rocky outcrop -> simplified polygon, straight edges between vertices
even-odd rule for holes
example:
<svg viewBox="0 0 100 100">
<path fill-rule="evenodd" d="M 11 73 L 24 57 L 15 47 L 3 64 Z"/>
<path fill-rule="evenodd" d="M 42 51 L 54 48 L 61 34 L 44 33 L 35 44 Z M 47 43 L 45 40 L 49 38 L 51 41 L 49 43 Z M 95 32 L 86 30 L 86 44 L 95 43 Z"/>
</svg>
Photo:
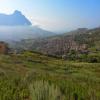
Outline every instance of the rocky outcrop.
<svg viewBox="0 0 100 100">
<path fill-rule="evenodd" d="M 4 42 L 0 42 L 0 54 L 7 54 L 8 52 L 8 45 Z"/>
<path fill-rule="evenodd" d="M 74 41 L 74 40 L 73 36 L 68 36 L 64 37 L 55 39 L 48 40 L 43 43 L 41 41 L 41 47 L 38 48 L 38 52 L 39 51 L 45 54 L 54 55 L 63 55 L 70 51 L 70 50 L 81 51 L 85 50 L 87 47 L 87 45 L 85 44 L 81 44 L 81 45 Z"/>
</svg>

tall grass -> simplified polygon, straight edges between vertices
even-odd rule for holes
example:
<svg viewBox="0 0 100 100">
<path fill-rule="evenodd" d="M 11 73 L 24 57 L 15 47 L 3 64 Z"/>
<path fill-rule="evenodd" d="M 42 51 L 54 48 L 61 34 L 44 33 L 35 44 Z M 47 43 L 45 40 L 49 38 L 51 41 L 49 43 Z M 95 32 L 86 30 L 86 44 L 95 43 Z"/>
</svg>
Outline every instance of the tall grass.
<svg viewBox="0 0 100 100">
<path fill-rule="evenodd" d="M 16 55 L 6 56 L 7 55 L 0 56 L 0 100 L 100 100 L 100 63 L 87 63 L 71 62 L 58 59 L 50 58 L 42 55 L 32 54 L 24 54 L 26 55 L 21 54 L 20 55 Z M 42 57 L 43 59 L 43 60 L 41 59 Z"/>
<path fill-rule="evenodd" d="M 31 96 L 32 100 L 62 100 L 61 97 L 60 89 L 56 86 L 54 84 L 50 84 L 49 82 L 41 80 L 42 81 L 37 81 L 30 85 L 29 89 L 30 89 Z"/>
</svg>

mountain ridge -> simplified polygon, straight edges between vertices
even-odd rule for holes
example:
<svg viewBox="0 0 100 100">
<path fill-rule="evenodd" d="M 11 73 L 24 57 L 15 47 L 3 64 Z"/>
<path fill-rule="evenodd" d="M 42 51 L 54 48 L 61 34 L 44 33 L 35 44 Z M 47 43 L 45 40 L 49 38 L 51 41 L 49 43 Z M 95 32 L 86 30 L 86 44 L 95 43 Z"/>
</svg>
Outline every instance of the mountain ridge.
<svg viewBox="0 0 100 100">
<path fill-rule="evenodd" d="M 16 10 L 11 14 L 7 15 L 7 14 L 0 13 L 0 26 L 11 26 L 24 25 L 32 25 L 32 24 L 20 11 Z"/>
</svg>

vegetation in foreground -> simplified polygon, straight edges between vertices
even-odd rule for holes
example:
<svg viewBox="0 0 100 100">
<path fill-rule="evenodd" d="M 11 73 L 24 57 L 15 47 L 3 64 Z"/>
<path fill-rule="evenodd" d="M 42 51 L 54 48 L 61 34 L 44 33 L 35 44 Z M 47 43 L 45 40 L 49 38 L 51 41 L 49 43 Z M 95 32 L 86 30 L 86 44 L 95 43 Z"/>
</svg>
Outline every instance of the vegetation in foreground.
<svg viewBox="0 0 100 100">
<path fill-rule="evenodd" d="M 40 54 L 28 52 L 24 52 L 23 54 L 13 55 L 0 55 L 0 100 L 100 100 L 100 63 L 90 63 L 80 62 L 68 61 L 54 58 L 45 56 Z"/>
</svg>

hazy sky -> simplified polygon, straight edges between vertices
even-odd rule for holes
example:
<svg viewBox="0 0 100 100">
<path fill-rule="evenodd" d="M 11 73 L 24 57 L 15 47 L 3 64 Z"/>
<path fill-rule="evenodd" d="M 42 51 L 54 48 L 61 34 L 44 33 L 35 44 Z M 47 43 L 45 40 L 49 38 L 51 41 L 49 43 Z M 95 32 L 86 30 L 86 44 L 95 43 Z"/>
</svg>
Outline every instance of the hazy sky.
<svg viewBox="0 0 100 100">
<path fill-rule="evenodd" d="M 23 14 L 30 19 L 34 26 L 35 25 L 39 25 L 39 26 L 48 30 L 55 31 L 63 31 L 77 28 L 82 27 L 88 27 L 90 28 L 100 26 L 100 0 L 0 0 L 0 13 L 5 13 L 9 14 L 13 13 L 14 10 L 18 10 L 22 11 Z"/>
</svg>

